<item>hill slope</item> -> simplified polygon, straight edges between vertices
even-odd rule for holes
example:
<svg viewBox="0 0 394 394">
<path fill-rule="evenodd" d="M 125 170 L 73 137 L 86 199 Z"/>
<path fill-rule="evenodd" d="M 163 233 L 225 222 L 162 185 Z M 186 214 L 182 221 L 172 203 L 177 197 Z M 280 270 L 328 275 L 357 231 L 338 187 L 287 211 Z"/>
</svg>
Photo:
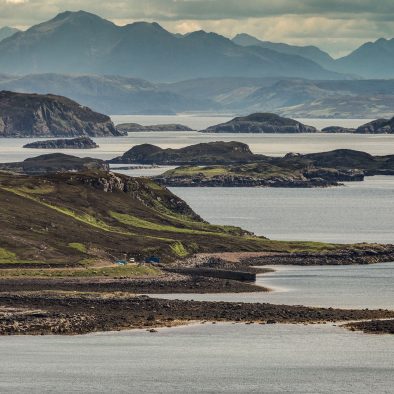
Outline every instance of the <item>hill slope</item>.
<svg viewBox="0 0 394 394">
<path fill-rule="evenodd" d="M 156 253 L 163 257 L 178 257 L 198 251 L 245 250 L 257 250 L 264 247 L 264 239 L 250 236 L 244 231 L 238 228 L 211 225 L 205 222 L 181 199 L 147 179 L 132 178 L 122 175 L 107 173 L 61 174 L 31 177 L 0 173 L 0 264 L 21 263 L 39 264 L 44 262 L 56 264 L 61 263 L 78 264 L 89 258 L 111 260 L 121 258 L 125 255 L 139 257 L 145 257 Z"/>
</svg>

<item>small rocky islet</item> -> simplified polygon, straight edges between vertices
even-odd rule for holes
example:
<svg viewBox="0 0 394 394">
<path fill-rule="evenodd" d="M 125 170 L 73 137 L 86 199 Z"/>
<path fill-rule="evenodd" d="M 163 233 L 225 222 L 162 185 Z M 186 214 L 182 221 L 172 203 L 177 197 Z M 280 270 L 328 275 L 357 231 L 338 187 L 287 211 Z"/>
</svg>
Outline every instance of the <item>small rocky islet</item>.
<svg viewBox="0 0 394 394">
<path fill-rule="evenodd" d="M 76 138 L 64 139 L 46 140 L 29 143 L 23 146 L 23 148 L 36 149 L 94 149 L 99 147 L 91 138 L 87 137 L 78 137 Z"/>
<path fill-rule="evenodd" d="M 150 132 L 173 131 L 195 131 L 187 126 L 180 124 L 164 124 L 150 125 L 144 126 L 140 124 L 136 123 L 123 123 L 121 124 L 117 124 L 116 127 L 119 131 L 128 133 L 129 132 Z"/>
</svg>

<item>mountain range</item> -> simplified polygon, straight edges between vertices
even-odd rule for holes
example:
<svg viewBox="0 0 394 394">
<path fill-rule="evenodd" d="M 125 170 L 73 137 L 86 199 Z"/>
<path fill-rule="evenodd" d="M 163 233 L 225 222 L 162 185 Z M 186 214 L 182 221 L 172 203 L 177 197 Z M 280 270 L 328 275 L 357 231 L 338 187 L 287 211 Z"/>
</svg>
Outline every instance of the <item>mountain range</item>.
<svg viewBox="0 0 394 394">
<path fill-rule="evenodd" d="M 184 35 L 171 33 L 156 23 L 138 22 L 123 26 L 119 26 L 96 15 L 83 11 L 72 12 L 66 11 L 50 20 L 34 26 L 25 31 L 7 27 L 0 29 L 0 72 L 21 74 L 42 73 L 76 73 L 126 76 L 160 82 L 173 82 L 187 79 L 221 77 L 293 77 L 313 79 L 386 78 L 394 78 L 394 39 L 389 40 L 381 38 L 374 42 L 366 43 L 348 55 L 335 60 L 327 53 L 315 46 L 298 46 L 261 40 L 244 33 L 236 35 L 232 40 L 218 34 L 201 31 L 192 32 Z"/>
<path fill-rule="evenodd" d="M 156 23 L 137 22 L 124 26 L 118 26 L 93 14 L 82 11 L 74 12 L 67 11 L 46 22 L 33 26 L 24 32 L 20 32 L 0 41 L 0 72 L 22 74 L 55 72 L 60 73 L 71 73 L 106 74 L 135 77 L 156 81 L 167 82 L 202 77 L 242 76 L 246 77 L 287 76 L 320 79 L 338 79 L 340 74 L 325 69 L 311 60 L 298 55 L 282 53 L 271 49 L 253 46 L 244 47 L 236 44 L 229 39 L 217 34 L 198 31 L 186 35 L 172 34 Z"/>
</svg>

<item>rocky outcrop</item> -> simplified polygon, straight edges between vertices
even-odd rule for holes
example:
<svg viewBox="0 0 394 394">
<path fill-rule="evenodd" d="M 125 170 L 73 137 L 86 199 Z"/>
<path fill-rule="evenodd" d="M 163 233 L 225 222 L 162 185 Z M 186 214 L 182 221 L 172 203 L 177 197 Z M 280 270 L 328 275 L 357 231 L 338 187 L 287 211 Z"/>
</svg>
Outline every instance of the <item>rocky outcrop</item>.
<svg viewBox="0 0 394 394">
<path fill-rule="evenodd" d="M 157 183 L 170 187 L 265 187 L 307 188 L 337 186 L 342 182 L 349 181 L 364 181 L 364 174 L 362 171 L 350 170 L 345 170 L 341 171 L 333 169 L 316 169 L 303 172 L 305 173 L 296 172 L 292 175 L 267 176 L 263 173 L 261 178 L 258 175 L 250 176 L 241 172 L 238 174 L 232 174 L 211 176 L 207 176 L 202 172 L 193 176 L 185 175 L 171 175 L 170 171 L 154 178 Z"/>
<path fill-rule="evenodd" d="M 289 118 L 285 118 L 275 114 L 269 113 L 257 113 L 242 117 L 237 117 L 228 122 L 209 127 L 201 132 L 210 133 L 313 133 L 317 132 L 317 129 L 311 126 L 305 125 L 295 120 Z"/>
<path fill-rule="evenodd" d="M 194 131 L 187 126 L 180 124 L 165 124 L 151 125 L 145 126 L 135 123 L 123 123 L 116 126 L 119 131 L 126 132 L 139 132 L 162 131 Z"/>
<path fill-rule="evenodd" d="M 50 154 L 38 156 L 33 158 L 29 158 L 22 162 L 12 163 L 4 163 L 0 164 L 0 170 L 10 171 L 32 175 L 39 175 L 53 173 L 93 171 L 109 171 L 109 166 L 105 161 L 93 158 L 81 158 L 56 152 L 55 154 Z"/>
<path fill-rule="evenodd" d="M 337 126 L 330 126 L 322 129 L 322 132 L 329 133 L 345 133 L 368 134 L 394 134 L 394 118 L 390 119 L 379 119 L 372 121 L 360 126 L 356 129 L 352 128 L 348 128 Z"/>
<path fill-rule="evenodd" d="M 40 149 L 92 149 L 100 147 L 90 138 L 88 137 L 77 137 L 79 138 L 67 139 L 47 140 L 30 143 L 23 146 L 23 148 Z"/>
<path fill-rule="evenodd" d="M 323 128 L 321 131 L 324 133 L 353 133 L 357 130 L 353 128 L 349 128 L 338 126 L 330 126 Z"/>
<path fill-rule="evenodd" d="M 357 128 L 355 132 L 361 134 L 393 134 L 394 132 L 394 118 L 390 118 L 392 119 L 378 119 L 374 121 L 365 124 Z"/>
<path fill-rule="evenodd" d="M 110 163 L 129 164 L 137 163 L 141 164 L 180 165 L 187 164 L 205 164 L 242 163 L 257 161 L 265 156 L 260 155 L 256 155 L 251 152 L 248 145 L 238 142 L 212 142 L 198 144 L 178 149 L 165 149 L 149 144 L 144 144 L 135 146 L 121 156 L 110 160 Z"/>
<path fill-rule="evenodd" d="M 88 108 L 80 105 L 74 101 L 62 96 L 17 93 L 6 91 L 0 91 L 0 137 L 68 137 L 89 136 L 93 137 L 98 136 L 119 136 L 125 134 L 117 130 L 109 117 L 105 115 L 95 112 Z"/>
</svg>

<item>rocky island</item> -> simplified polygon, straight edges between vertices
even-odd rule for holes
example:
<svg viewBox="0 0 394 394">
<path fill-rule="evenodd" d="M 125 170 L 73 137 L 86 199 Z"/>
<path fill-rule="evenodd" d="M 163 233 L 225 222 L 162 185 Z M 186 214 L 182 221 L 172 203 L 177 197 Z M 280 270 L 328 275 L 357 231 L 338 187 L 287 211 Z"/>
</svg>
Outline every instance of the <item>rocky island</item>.
<svg viewBox="0 0 394 394">
<path fill-rule="evenodd" d="M 259 155 L 251 156 L 248 161 L 242 163 L 226 162 L 226 157 L 216 156 L 216 160 L 226 164 L 206 165 L 202 161 L 196 164 L 192 161 L 180 167 L 168 171 L 161 175 L 154 177 L 155 181 L 163 185 L 170 186 L 253 187 L 261 186 L 270 187 L 317 187 L 338 186 L 340 182 L 353 181 L 363 181 L 365 176 L 394 174 L 394 156 L 373 156 L 367 153 L 352 150 L 343 149 L 326 152 L 301 155 L 290 153 L 282 157 L 274 157 Z"/>
<path fill-rule="evenodd" d="M 135 123 L 123 123 L 116 126 L 119 131 L 126 132 L 151 132 L 158 131 L 156 132 L 167 131 L 194 131 L 187 126 L 180 124 L 165 124 L 151 125 L 145 126 Z"/>
<path fill-rule="evenodd" d="M 88 108 L 80 105 L 74 101 L 62 96 L 18 93 L 6 91 L 0 91 L 0 137 L 72 137 L 87 136 L 96 137 L 119 136 L 125 134 L 117 130 L 111 120 L 108 116 L 95 112 Z"/>
<path fill-rule="evenodd" d="M 15 173 L 19 173 L 33 175 L 56 173 L 90 171 L 109 171 L 109 165 L 103 160 L 92 158 L 81 158 L 70 155 L 66 155 L 61 153 L 55 153 L 51 154 L 48 154 L 26 159 L 22 162 L 6 163 L 0 163 L 0 171 L 9 171 Z"/>
<path fill-rule="evenodd" d="M 314 127 L 305 125 L 295 120 L 289 118 L 285 118 L 272 113 L 256 113 L 242 117 L 237 117 L 225 123 L 224 123 L 209 127 L 201 132 L 208 133 L 315 133 L 319 131 Z"/>
<path fill-rule="evenodd" d="M 322 132 L 331 133 L 344 133 L 367 134 L 394 134 L 394 118 L 389 119 L 378 119 L 367 123 L 362 125 L 355 129 L 353 128 L 348 128 L 337 126 L 330 126 L 323 129 L 322 128 Z"/>
<path fill-rule="evenodd" d="M 108 161 L 114 164 L 131 164 L 135 163 L 140 164 L 175 165 L 191 165 L 189 164 L 204 165 L 234 163 L 244 163 L 261 160 L 264 156 L 253 154 L 247 145 L 243 143 L 234 142 L 214 142 L 197 144 L 178 149 L 167 148 L 163 149 L 157 146 L 149 144 L 144 144 L 135 146 L 121 156 Z"/>
<path fill-rule="evenodd" d="M 50 140 L 38 141 L 24 145 L 23 148 L 38 149 L 92 149 L 100 147 L 90 138 L 88 137 L 76 137 L 78 138 L 64 139 Z"/>
</svg>

